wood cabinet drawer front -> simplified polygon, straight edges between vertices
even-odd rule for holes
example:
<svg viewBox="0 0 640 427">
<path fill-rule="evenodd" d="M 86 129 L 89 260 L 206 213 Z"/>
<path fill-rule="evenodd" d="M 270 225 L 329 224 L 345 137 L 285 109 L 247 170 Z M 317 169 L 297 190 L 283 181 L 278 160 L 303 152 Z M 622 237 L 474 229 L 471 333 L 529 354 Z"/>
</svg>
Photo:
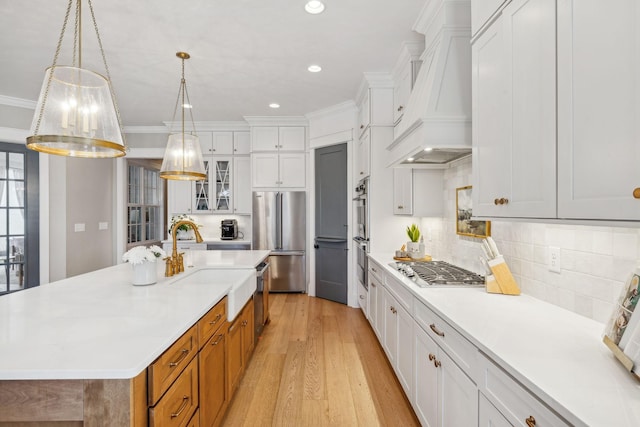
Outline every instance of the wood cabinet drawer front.
<svg viewBox="0 0 640 427">
<path fill-rule="evenodd" d="M 198 344 L 197 327 L 194 325 L 155 361 L 148 367 L 148 381 L 149 405 L 153 406 L 194 357 L 197 353 L 199 348 Z"/>
<path fill-rule="evenodd" d="M 219 302 L 197 322 L 198 336 L 198 341 L 200 346 L 204 346 L 211 337 L 226 321 L 226 317 L 227 297 L 225 297 Z"/>
<path fill-rule="evenodd" d="M 424 304 L 416 302 L 415 313 L 415 319 L 418 323 L 427 333 L 460 367 L 473 381 L 477 383 L 477 368 L 478 352 L 475 346 Z"/>
<path fill-rule="evenodd" d="M 405 309 L 413 316 L 413 306 L 415 298 L 407 288 L 401 283 L 394 278 L 389 275 L 386 278 L 386 285 L 390 292 Z"/>
<path fill-rule="evenodd" d="M 184 371 L 172 385 L 167 392 L 154 407 L 149 409 L 149 427 L 168 426 L 178 426 L 182 427 L 187 425 L 197 408 L 199 403 L 198 386 L 198 363 L 197 358 L 192 360 Z"/>
<path fill-rule="evenodd" d="M 514 425 L 531 425 L 537 427 L 557 427 L 570 425 L 537 399 L 534 395 L 485 356 L 481 355 L 479 359 L 481 378 L 479 385 L 479 389 L 510 423 Z"/>
</svg>

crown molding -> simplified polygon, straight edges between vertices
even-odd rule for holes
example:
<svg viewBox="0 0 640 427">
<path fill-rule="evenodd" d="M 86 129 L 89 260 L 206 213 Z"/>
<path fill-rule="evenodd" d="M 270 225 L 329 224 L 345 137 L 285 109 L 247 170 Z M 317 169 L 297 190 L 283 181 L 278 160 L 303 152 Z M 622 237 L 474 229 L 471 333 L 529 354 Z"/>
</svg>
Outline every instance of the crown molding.
<svg viewBox="0 0 640 427">
<path fill-rule="evenodd" d="M 10 128 L 6 127 L 0 127 L 0 139 L 4 142 L 16 143 L 20 143 L 24 144 L 26 143 L 26 139 L 29 135 L 29 130 L 27 129 Z"/>
<path fill-rule="evenodd" d="M 193 121 L 194 125 L 197 132 L 216 131 L 249 131 L 249 125 L 244 121 Z M 182 123 L 181 121 L 164 121 L 165 129 L 165 134 L 171 129 L 179 129 Z M 191 130 L 190 121 L 185 123 L 186 126 Z"/>
<path fill-rule="evenodd" d="M 34 110 L 35 110 L 36 106 L 36 101 L 13 97 L 2 95 L 0 95 L 0 105 L 4 105 L 9 106 Z"/>
<path fill-rule="evenodd" d="M 122 131 L 126 134 L 168 134 L 168 129 L 164 126 L 124 126 Z"/>
<path fill-rule="evenodd" d="M 353 100 L 349 100 L 323 109 L 308 113 L 305 115 L 308 120 L 311 120 L 334 115 L 347 112 L 357 112 L 358 109 L 357 106 Z"/>
<path fill-rule="evenodd" d="M 303 116 L 244 116 L 244 118 L 249 125 L 250 126 L 308 126 L 308 121 L 307 117 Z"/>
</svg>

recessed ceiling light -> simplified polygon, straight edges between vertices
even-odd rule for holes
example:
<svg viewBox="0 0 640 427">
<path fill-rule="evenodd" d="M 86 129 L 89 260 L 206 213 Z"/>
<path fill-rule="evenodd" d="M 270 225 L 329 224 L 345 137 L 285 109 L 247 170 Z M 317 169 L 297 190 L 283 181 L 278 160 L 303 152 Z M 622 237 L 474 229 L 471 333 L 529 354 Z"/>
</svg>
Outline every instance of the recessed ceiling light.
<svg viewBox="0 0 640 427">
<path fill-rule="evenodd" d="M 308 71 L 315 73 L 319 72 L 323 69 L 318 65 L 311 65 L 308 67 Z"/>
<path fill-rule="evenodd" d="M 322 1 L 316 0 L 311 0 L 306 3 L 305 8 L 306 11 L 311 14 L 318 14 L 323 12 L 325 8 L 324 3 L 323 5 Z"/>
<path fill-rule="evenodd" d="M 432 147 L 428 147 L 424 149 L 425 152 L 429 152 L 433 150 L 433 149 Z"/>
<path fill-rule="evenodd" d="M 190 104 L 184 103 L 186 104 L 182 104 L 182 105 L 183 108 L 190 109 L 194 107 Z"/>
<path fill-rule="evenodd" d="M 268 105 L 270 106 L 268 107 L 275 109 L 280 108 L 280 104 L 276 103 L 272 103 Z"/>
<path fill-rule="evenodd" d="M 412 157 L 410 157 L 408 158 L 407 159 L 408 162 L 413 162 L 414 160 L 414 158 Z"/>
</svg>

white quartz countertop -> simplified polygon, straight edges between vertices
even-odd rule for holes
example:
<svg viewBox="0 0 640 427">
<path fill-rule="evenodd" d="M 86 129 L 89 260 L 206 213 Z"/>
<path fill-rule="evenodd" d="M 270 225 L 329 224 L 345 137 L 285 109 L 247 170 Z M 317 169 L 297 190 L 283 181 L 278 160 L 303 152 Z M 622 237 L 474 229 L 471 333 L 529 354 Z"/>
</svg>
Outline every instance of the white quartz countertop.
<svg viewBox="0 0 640 427">
<path fill-rule="evenodd" d="M 640 426 L 640 382 L 630 375 L 602 342 L 603 324 L 526 295 L 514 296 L 489 294 L 482 288 L 420 288 L 388 265 L 393 261 L 390 255 L 370 254 L 369 256 L 402 282 L 415 295 L 518 381 L 542 399 L 568 421 L 574 425 L 597 426 Z"/>
<path fill-rule="evenodd" d="M 158 262 L 158 283 L 147 286 L 131 286 L 131 265 L 122 264 L 29 289 L 0 297 L 0 380 L 25 379 L 105 379 L 132 378 L 141 372 L 203 315 L 226 295 L 243 274 L 228 275 L 228 269 L 245 270 L 247 275 L 255 274 L 254 268 L 269 255 L 269 251 L 193 251 L 194 267 L 176 276 L 164 278 L 164 262 Z M 207 284 L 190 284 L 179 279 L 201 268 L 220 268 L 220 275 Z"/>
</svg>

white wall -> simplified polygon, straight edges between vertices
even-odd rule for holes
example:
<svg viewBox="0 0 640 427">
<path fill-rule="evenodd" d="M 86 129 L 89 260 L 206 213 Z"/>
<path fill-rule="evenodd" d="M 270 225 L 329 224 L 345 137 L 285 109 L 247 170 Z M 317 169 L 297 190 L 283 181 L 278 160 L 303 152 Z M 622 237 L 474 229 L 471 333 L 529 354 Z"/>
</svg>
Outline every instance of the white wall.
<svg viewBox="0 0 640 427">
<path fill-rule="evenodd" d="M 524 293 L 549 302 L 600 322 L 606 322 L 613 309 L 613 305 L 624 283 L 638 262 L 640 254 L 640 230 L 633 228 L 601 226 L 502 221 L 492 221 L 492 235 Z M 471 161 L 466 160 L 445 172 L 444 196 L 446 201 L 445 218 L 422 218 L 422 225 L 427 245 L 427 252 L 431 252 L 433 256 L 484 274 L 478 258 L 481 254 L 479 239 L 455 235 L 455 188 L 471 184 Z M 561 251 L 561 273 L 548 272 L 547 261 L 549 245 L 559 247 Z"/>
</svg>

